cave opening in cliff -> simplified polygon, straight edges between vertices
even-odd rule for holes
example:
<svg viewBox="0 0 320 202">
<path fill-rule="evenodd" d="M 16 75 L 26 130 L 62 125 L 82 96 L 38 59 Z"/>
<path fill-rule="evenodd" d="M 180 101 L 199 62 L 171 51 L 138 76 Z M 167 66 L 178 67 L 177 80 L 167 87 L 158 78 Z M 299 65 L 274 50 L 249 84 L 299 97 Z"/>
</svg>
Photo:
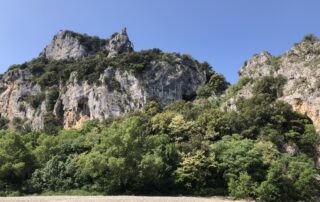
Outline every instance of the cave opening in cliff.
<svg viewBox="0 0 320 202">
<path fill-rule="evenodd" d="M 78 103 L 78 112 L 82 115 L 90 117 L 90 109 L 88 105 L 88 98 L 84 97 L 86 98 L 81 98 Z"/>
</svg>

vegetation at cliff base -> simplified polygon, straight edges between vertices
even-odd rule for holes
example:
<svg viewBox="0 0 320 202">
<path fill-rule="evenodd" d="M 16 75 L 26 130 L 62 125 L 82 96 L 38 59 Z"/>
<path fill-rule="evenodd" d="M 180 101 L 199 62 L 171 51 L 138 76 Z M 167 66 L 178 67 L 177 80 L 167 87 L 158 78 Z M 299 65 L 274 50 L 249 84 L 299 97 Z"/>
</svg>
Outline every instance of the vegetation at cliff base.
<svg viewBox="0 0 320 202">
<path fill-rule="evenodd" d="M 237 111 L 224 111 L 217 103 L 205 98 L 209 93 L 200 93 L 198 99 L 191 101 L 179 100 L 164 108 L 156 102 L 150 102 L 142 111 L 132 113 L 125 117 L 108 120 L 104 122 L 89 121 L 81 129 L 57 130 L 50 130 L 51 134 L 43 132 L 13 131 L 4 129 L 0 131 L 0 195 L 34 194 L 62 192 L 115 194 L 164 195 L 227 195 L 239 198 L 253 198 L 265 201 L 314 201 L 319 193 L 319 186 L 316 180 L 317 171 L 313 161 L 316 146 L 320 141 L 309 117 L 292 111 L 289 105 L 275 99 L 280 93 L 283 81 L 265 77 L 255 83 L 253 97 L 246 99 L 239 99 L 237 103 Z M 225 85 L 219 77 L 217 82 L 209 82 L 209 87 L 225 89 Z M 266 85 L 273 87 L 265 89 Z"/>
</svg>

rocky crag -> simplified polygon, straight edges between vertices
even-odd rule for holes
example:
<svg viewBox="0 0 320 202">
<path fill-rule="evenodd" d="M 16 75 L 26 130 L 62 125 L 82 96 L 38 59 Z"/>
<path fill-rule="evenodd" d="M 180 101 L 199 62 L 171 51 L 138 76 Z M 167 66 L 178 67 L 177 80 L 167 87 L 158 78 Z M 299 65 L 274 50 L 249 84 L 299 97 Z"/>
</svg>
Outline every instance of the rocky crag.
<svg viewBox="0 0 320 202">
<path fill-rule="evenodd" d="M 241 97 L 248 97 L 252 96 L 252 89 L 256 81 L 265 76 L 271 76 L 275 77 L 279 76 L 284 77 L 286 81 L 283 87 L 283 93 L 278 99 L 290 104 L 295 111 L 305 114 L 312 120 L 317 130 L 320 130 L 320 49 L 320 40 L 311 35 L 312 36 L 306 36 L 304 40 L 296 44 L 288 51 L 284 54 L 276 57 L 265 51 L 255 55 L 250 59 L 244 63 L 244 65 L 239 72 L 239 80 L 241 81 L 247 80 L 244 86 L 241 87 L 238 92 L 231 96 L 229 96 L 228 104 L 231 108 L 235 108 L 234 102 Z"/>
<path fill-rule="evenodd" d="M 108 57 L 114 57 L 121 53 L 133 51 L 133 45 L 129 39 L 127 32 L 125 27 L 120 33 L 116 33 L 109 39 L 100 39 L 96 37 L 89 36 L 85 34 L 81 34 L 70 31 L 65 31 L 61 30 L 55 35 L 52 41 L 43 51 L 40 55 L 48 59 L 53 60 L 69 59 L 70 58 L 75 59 L 79 59 L 87 56 L 92 55 L 104 50 L 108 51 Z"/>
<path fill-rule="evenodd" d="M 96 119 L 101 120 L 126 114 L 132 111 L 142 109 L 149 100 L 156 100 L 165 105 L 179 99 L 190 98 L 194 96 L 198 87 L 206 82 L 208 75 L 213 73 L 210 69 L 202 68 L 203 65 L 189 56 L 172 53 L 163 53 L 157 49 L 146 51 L 134 52 L 132 43 L 129 39 L 126 29 L 114 34 L 108 39 L 102 39 L 69 31 L 60 31 L 54 36 L 52 41 L 36 59 L 20 65 L 14 65 L 0 77 L 0 111 L 1 117 L 15 123 L 22 123 L 23 126 L 38 130 L 43 129 L 46 123 L 51 124 L 55 123 L 60 124 L 65 128 L 80 127 L 85 121 Z"/>
</svg>

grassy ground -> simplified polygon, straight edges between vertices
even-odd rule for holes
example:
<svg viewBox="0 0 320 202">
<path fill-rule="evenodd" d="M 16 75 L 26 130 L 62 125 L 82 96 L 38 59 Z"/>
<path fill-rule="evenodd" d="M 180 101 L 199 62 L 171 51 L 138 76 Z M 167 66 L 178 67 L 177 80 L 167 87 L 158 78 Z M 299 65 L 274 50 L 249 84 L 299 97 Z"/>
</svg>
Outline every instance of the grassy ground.
<svg viewBox="0 0 320 202">
<path fill-rule="evenodd" d="M 209 198 L 201 197 L 156 197 L 134 196 L 27 196 L 25 197 L 0 197 L 0 202 L 245 202 L 243 201 L 236 201 L 229 199 L 221 197 L 207 197 Z"/>
</svg>

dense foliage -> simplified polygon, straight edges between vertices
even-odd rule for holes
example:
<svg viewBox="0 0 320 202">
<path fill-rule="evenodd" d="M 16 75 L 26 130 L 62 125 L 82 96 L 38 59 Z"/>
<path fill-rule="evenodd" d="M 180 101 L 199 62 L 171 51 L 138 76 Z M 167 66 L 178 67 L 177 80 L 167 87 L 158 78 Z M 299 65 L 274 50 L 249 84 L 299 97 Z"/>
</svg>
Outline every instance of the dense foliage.
<svg viewBox="0 0 320 202">
<path fill-rule="evenodd" d="M 265 77 L 254 83 L 254 97 L 237 101 L 237 111 L 223 111 L 220 106 L 208 99 L 200 98 L 192 102 L 177 101 L 164 108 L 154 101 L 148 104 L 143 111 L 133 113 L 125 117 L 106 121 L 105 123 L 90 121 L 80 129 L 60 130 L 55 128 L 41 133 L 26 131 L 14 132 L 7 130 L 0 131 L 0 194 L 23 194 L 77 190 L 93 193 L 111 194 L 204 195 L 229 195 L 238 198 L 254 198 L 266 201 L 314 201 L 318 195 L 317 173 L 313 161 L 315 147 L 320 142 L 311 121 L 305 116 L 292 111 L 289 105 L 275 99 L 281 92 L 283 80 Z M 218 74 L 218 82 L 210 81 L 210 86 L 216 89 L 224 89 L 226 84 L 221 81 Z M 298 148 L 293 154 L 285 150 L 288 145 Z M 48 97 L 56 97 L 55 88 Z M 240 85 L 246 85 L 247 80 Z M 235 92 L 239 87 L 233 87 Z M 6 120 L 1 124 L 6 125 Z"/>
<path fill-rule="evenodd" d="M 209 80 L 206 84 L 202 86 L 198 89 L 197 94 L 200 97 L 205 97 L 203 98 L 209 97 L 213 95 L 221 95 L 227 89 L 230 84 L 228 83 L 223 75 L 217 74 L 212 74 Z"/>
</svg>

